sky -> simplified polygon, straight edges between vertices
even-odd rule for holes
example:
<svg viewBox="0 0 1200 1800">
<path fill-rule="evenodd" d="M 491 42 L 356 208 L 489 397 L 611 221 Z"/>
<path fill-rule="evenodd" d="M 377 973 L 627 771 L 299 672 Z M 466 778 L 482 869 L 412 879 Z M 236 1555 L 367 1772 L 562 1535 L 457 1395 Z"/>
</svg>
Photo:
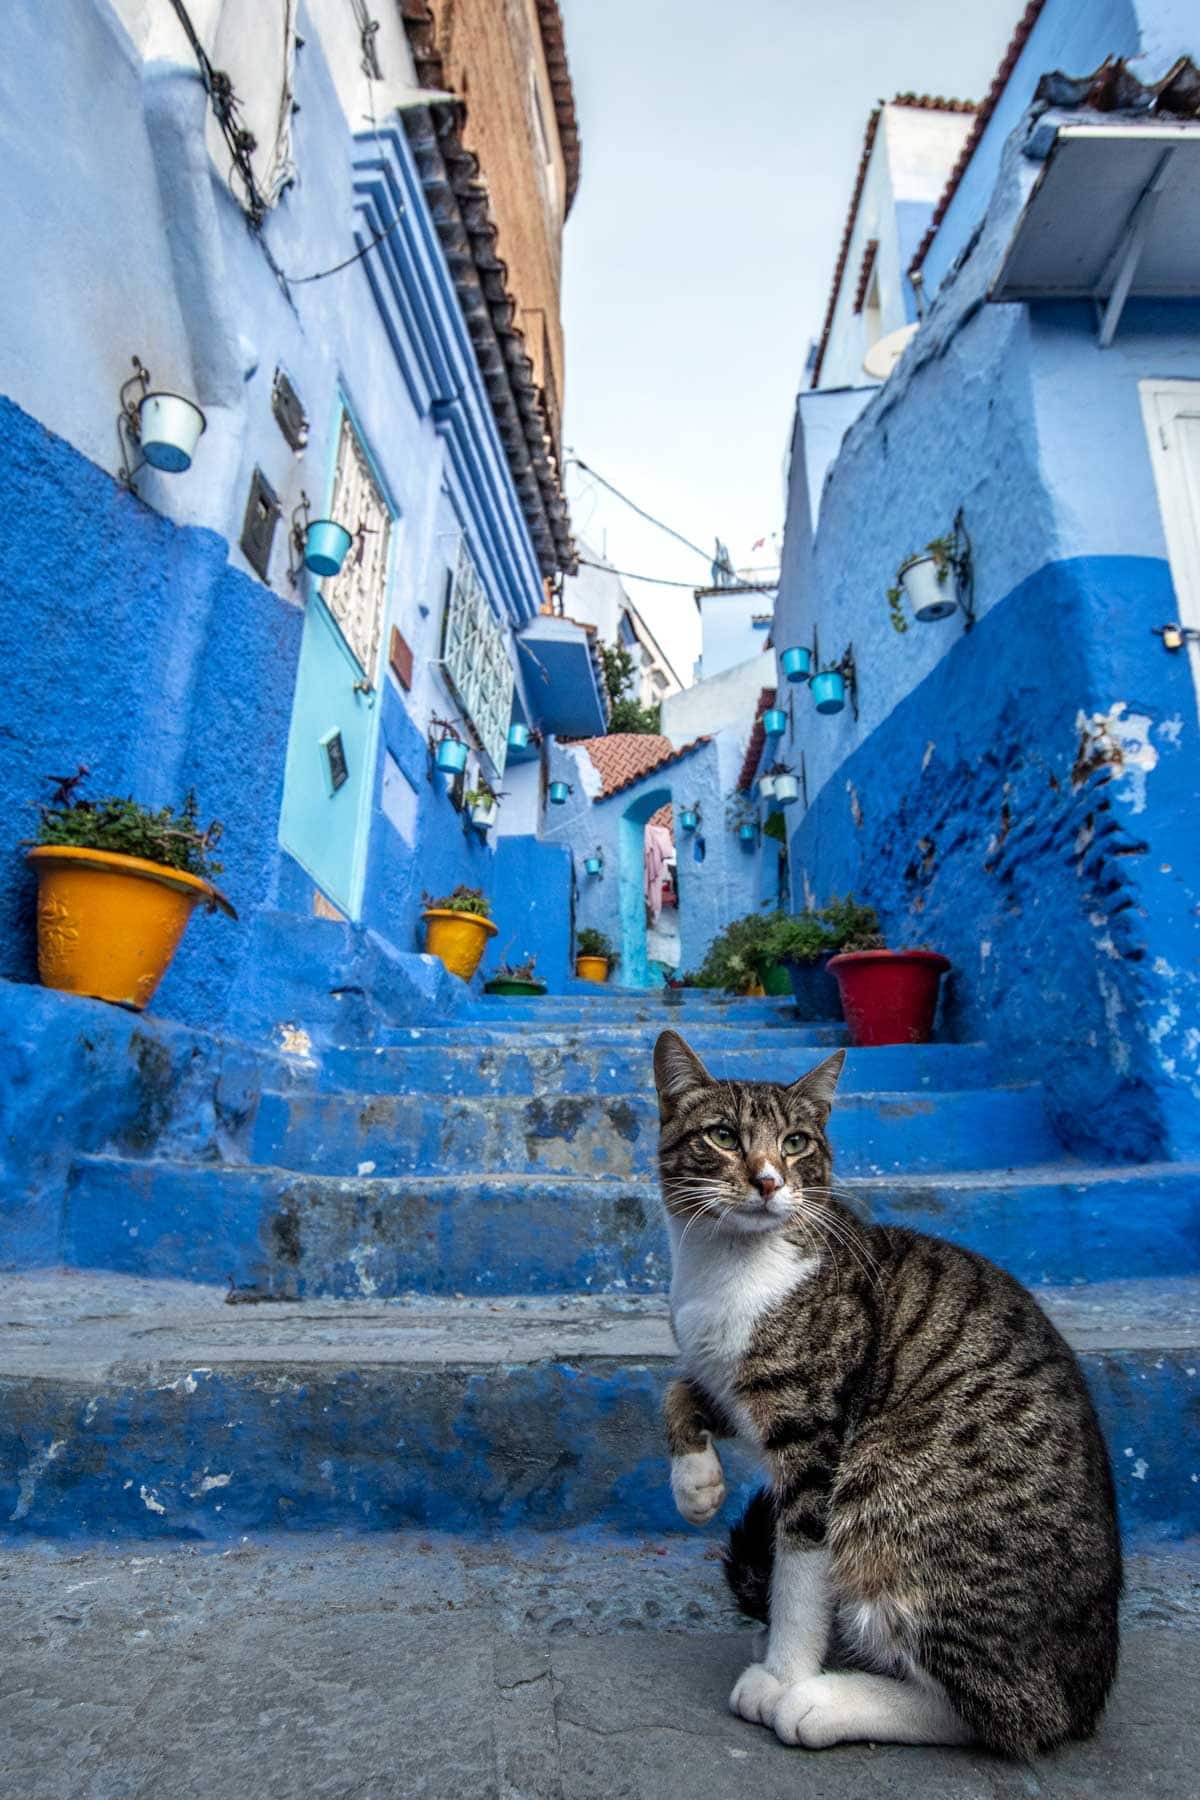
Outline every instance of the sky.
<svg viewBox="0 0 1200 1800">
<path fill-rule="evenodd" d="M 565 447 L 649 511 L 708 552 L 719 535 L 739 567 L 774 565 L 783 525 L 785 460 L 794 400 L 810 342 L 819 334 L 868 116 L 877 101 L 904 90 L 976 99 L 985 94 L 1023 6 L 1015 0 L 756 0 L 560 0 L 580 126 L 581 182 L 564 241 Z M 566 469 L 574 532 L 622 569 L 698 584 L 708 581 L 707 562 L 637 518 L 575 467 Z M 698 614 L 689 590 L 625 583 L 686 684 L 699 647 Z"/>
</svg>

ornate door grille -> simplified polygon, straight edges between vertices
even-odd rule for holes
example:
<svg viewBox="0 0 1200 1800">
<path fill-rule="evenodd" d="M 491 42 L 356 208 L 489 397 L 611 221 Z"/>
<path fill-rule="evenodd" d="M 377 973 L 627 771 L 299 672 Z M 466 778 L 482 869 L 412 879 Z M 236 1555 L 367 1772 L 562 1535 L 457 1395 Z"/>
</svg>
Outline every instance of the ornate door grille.
<svg viewBox="0 0 1200 1800">
<path fill-rule="evenodd" d="M 370 462 L 348 415 L 343 411 L 330 512 L 330 516 L 354 535 L 339 575 L 324 580 L 322 598 L 369 680 L 374 681 L 387 589 L 390 544 L 393 516 L 371 470 Z"/>
<path fill-rule="evenodd" d="M 503 774 L 514 685 L 513 669 L 506 650 L 505 637 L 464 543 L 460 543 L 456 568 L 451 580 L 444 618 L 442 655 L 445 672 L 465 713 L 476 732 L 497 776 Z"/>
</svg>

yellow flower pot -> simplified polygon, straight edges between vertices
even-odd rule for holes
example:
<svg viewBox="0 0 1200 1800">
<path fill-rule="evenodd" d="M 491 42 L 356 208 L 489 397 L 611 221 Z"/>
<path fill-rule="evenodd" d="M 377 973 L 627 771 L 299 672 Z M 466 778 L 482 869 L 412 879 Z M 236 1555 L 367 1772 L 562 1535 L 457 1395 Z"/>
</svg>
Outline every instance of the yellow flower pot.
<svg viewBox="0 0 1200 1800">
<path fill-rule="evenodd" d="M 439 908 L 425 909 L 422 915 L 426 922 L 425 952 L 439 957 L 449 972 L 469 982 L 476 972 L 488 939 L 497 934 L 498 928 L 492 921 L 480 915 Z"/>
<path fill-rule="evenodd" d="M 609 964 L 606 958 L 593 955 L 578 955 L 576 962 L 576 973 L 578 978 L 599 983 L 607 982 Z"/>
<path fill-rule="evenodd" d="M 83 847 L 46 845 L 33 848 L 27 854 L 38 880 L 37 922 L 39 975 L 45 986 L 115 1002 L 139 1010 L 147 1006 L 175 952 L 196 904 L 237 917 L 231 905 L 209 881 L 178 869 L 133 856 Z"/>
</svg>

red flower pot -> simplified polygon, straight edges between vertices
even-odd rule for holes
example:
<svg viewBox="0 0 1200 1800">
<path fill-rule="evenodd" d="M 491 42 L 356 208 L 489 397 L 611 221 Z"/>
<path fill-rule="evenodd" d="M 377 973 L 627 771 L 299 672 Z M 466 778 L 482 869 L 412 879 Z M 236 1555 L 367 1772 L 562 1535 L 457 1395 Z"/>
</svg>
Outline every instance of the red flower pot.
<svg viewBox="0 0 1200 1800">
<path fill-rule="evenodd" d="M 840 954 L 830 959 L 829 968 L 837 977 L 845 1017 L 853 1044 L 860 1047 L 928 1042 L 932 1032 L 941 975 L 952 966 L 947 958 L 937 953 L 920 950 L 902 951 L 870 950 Z"/>
</svg>

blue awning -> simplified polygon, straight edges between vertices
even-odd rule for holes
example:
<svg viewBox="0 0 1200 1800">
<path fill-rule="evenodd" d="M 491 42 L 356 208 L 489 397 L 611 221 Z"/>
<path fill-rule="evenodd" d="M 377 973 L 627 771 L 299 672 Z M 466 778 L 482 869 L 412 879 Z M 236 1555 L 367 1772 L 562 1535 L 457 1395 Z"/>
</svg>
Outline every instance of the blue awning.
<svg viewBox="0 0 1200 1800">
<path fill-rule="evenodd" d="M 516 640 L 520 651 L 525 691 L 534 721 L 545 734 L 564 737 L 584 737 L 603 734 L 607 727 L 607 708 L 594 632 L 568 619 L 541 614 L 519 632 Z"/>
</svg>

